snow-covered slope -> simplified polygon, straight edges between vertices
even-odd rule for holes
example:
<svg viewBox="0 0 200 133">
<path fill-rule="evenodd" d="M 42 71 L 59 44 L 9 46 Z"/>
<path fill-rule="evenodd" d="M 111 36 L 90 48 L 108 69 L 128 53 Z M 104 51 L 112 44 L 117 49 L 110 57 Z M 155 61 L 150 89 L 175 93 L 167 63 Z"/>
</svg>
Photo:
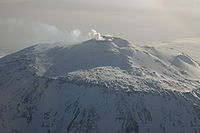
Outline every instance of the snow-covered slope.
<svg viewBox="0 0 200 133">
<path fill-rule="evenodd" d="M 0 131 L 3 133 L 63 133 L 67 132 L 72 133 L 147 133 L 153 133 L 157 132 L 161 133 L 168 132 L 181 133 L 185 132 L 196 133 L 200 132 L 200 67 L 198 62 L 185 53 L 175 54 L 148 46 L 142 47 L 136 46 L 120 38 L 104 36 L 105 40 L 97 40 L 93 39 L 74 45 L 68 45 L 60 43 L 50 44 L 40 44 L 30 47 L 18 52 L 4 57 L 0 59 Z"/>
</svg>

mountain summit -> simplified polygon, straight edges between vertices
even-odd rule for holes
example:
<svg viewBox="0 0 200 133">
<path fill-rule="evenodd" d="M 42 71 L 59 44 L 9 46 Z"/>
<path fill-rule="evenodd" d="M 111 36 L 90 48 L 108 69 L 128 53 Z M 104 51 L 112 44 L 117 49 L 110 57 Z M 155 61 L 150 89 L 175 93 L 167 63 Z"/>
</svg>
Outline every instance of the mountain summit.
<svg viewBox="0 0 200 133">
<path fill-rule="evenodd" d="M 79 133 L 153 133 L 157 132 L 162 133 L 172 132 L 181 133 L 185 132 L 195 133 L 200 132 L 200 80 L 200 64 L 185 53 L 173 54 L 148 46 L 136 46 L 123 39 L 109 36 L 100 36 L 104 39 L 97 40 L 93 39 L 78 44 L 68 45 L 63 43 L 45 44 L 38 44 L 2 58 L 0 60 L 0 132 L 5 133 Z"/>
</svg>

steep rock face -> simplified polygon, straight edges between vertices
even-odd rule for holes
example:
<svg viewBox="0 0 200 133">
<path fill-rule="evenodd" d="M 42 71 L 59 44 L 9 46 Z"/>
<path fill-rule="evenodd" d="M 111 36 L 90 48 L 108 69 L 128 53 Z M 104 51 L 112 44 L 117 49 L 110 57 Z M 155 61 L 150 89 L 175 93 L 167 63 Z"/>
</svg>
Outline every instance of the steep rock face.
<svg viewBox="0 0 200 133">
<path fill-rule="evenodd" d="M 36 45 L 0 59 L 0 132 L 11 133 L 63 133 L 67 132 L 72 133 L 103 133 L 107 132 L 112 133 L 133 133 L 175 132 L 180 133 L 185 132 L 189 132 L 193 133 L 200 132 L 200 81 L 191 75 L 186 75 L 180 71 L 180 67 L 170 64 L 174 57 L 169 55 L 162 54 L 155 50 L 150 52 L 150 47 L 143 48 L 132 45 L 128 41 L 118 38 L 110 37 L 105 40 L 95 41 L 97 40 L 90 40 L 77 45 L 51 44 Z M 177 55 L 177 58 L 192 65 L 188 60 L 194 61 L 188 57 L 186 61 Z M 196 69 L 181 67 L 184 71 L 198 70 L 198 65 Z"/>
</svg>

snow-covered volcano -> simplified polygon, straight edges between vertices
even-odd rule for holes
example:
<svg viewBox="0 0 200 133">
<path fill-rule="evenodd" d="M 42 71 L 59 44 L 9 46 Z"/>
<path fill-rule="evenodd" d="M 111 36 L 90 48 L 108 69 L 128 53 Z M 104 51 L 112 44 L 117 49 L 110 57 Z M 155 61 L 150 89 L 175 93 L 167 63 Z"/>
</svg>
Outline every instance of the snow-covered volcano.
<svg viewBox="0 0 200 133">
<path fill-rule="evenodd" d="M 123 39 L 114 37 L 103 36 L 104 40 L 97 40 L 93 39 L 74 45 L 67 45 L 62 43 L 48 44 L 39 44 L 25 49 L 13 54 L 4 57 L 0 59 L 0 131 L 3 133 L 63 133 L 67 132 L 72 133 L 153 133 L 157 132 L 161 133 L 168 132 L 185 133 L 189 132 L 193 133 L 200 132 L 200 68 L 199 63 L 184 53 L 173 54 L 148 46 L 140 47 L 134 45 Z"/>
</svg>

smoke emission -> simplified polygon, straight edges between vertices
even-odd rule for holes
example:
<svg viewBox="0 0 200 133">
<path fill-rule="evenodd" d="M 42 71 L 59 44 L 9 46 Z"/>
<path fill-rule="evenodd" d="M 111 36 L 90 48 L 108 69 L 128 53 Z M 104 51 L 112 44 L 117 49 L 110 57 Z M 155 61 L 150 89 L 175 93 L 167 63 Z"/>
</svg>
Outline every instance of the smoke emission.
<svg viewBox="0 0 200 133">
<path fill-rule="evenodd" d="M 89 33 L 88 35 L 92 38 L 96 39 L 97 40 L 104 40 L 104 39 L 101 34 L 96 31 L 97 30 L 92 29 Z"/>
<path fill-rule="evenodd" d="M 59 29 L 56 26 L 48 24 L 35 22 L 31 22 L 23 20 L 15 19 L 8 19 L 6 20 L 0 20 L 0 56 L 2 56 L 6 54 L 11 53 L 26 47 L 39 43 L 50 43 L 59 42 L 74 43 L 82 41 L 87 39 L 88 37 L 83 35 L 80 29 L 75 29 L 71 31 L 67 31 Z"/>
</svg>

